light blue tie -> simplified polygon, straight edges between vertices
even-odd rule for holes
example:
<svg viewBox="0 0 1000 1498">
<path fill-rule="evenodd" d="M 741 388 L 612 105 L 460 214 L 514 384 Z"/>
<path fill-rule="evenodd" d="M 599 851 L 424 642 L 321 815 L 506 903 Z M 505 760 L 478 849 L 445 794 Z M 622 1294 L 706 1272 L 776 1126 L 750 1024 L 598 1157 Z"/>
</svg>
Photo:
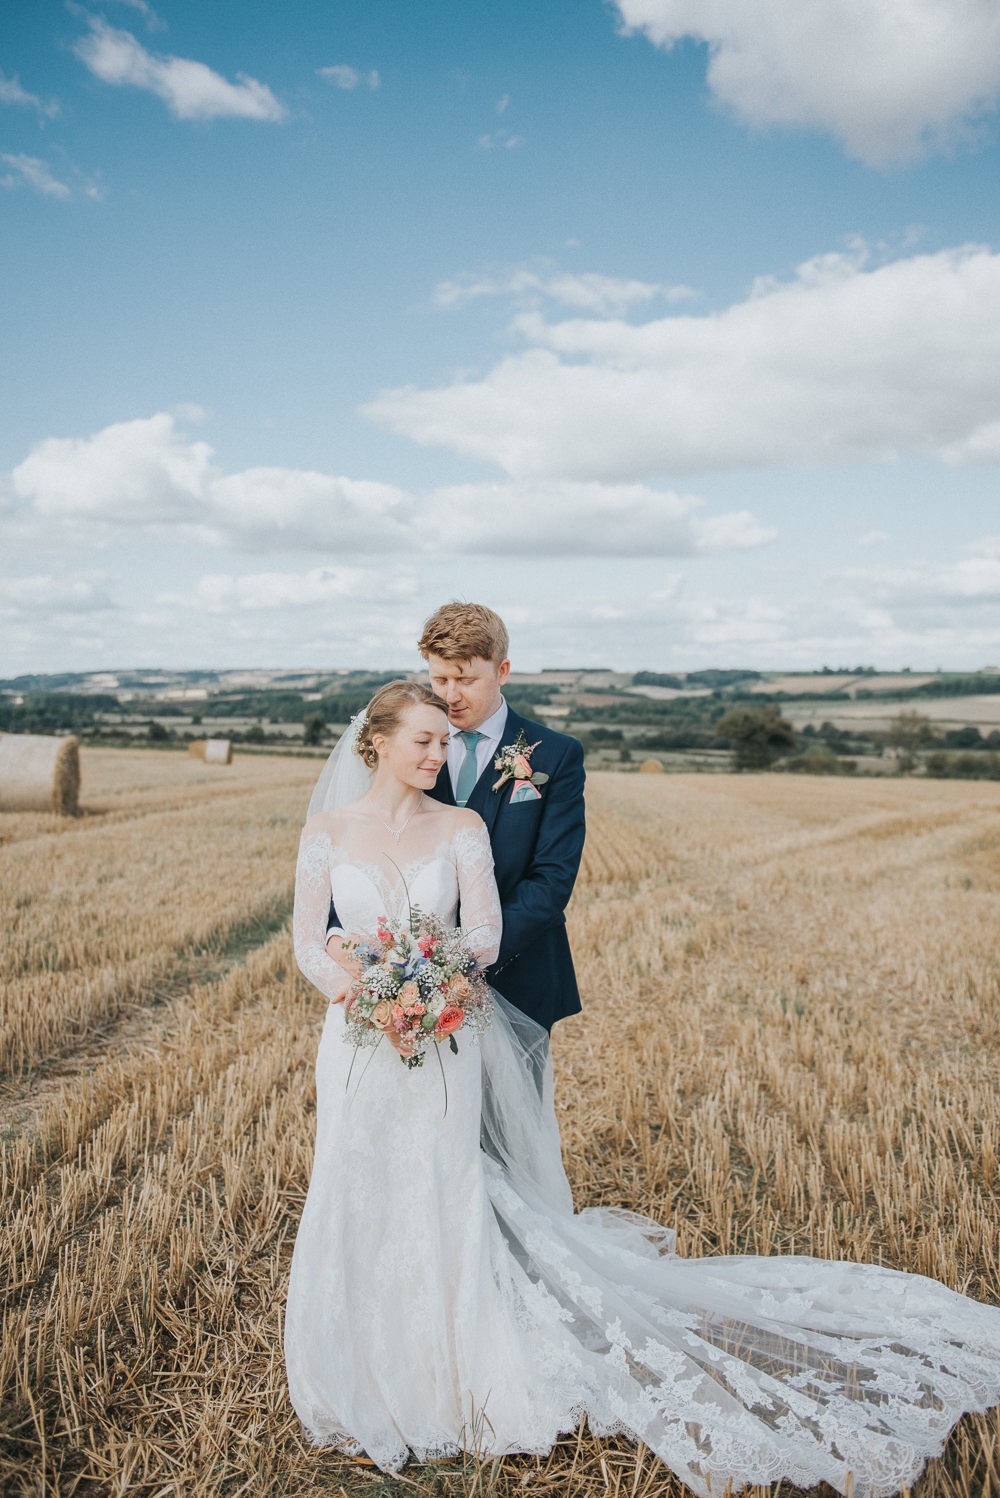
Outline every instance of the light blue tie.
<svg viewBox="0 0 1000 1498">
<path fill-rule="evenodd" d="M 462 807 L 466 804 L 474 789 L 479 776 L 477 763 L 476 746 L 483 735 L 477 731 L 462 731 L 458 734 L 465 746 L 465 758 L 460 767 L 456 790 L 456 803 Z"/>
</svg>

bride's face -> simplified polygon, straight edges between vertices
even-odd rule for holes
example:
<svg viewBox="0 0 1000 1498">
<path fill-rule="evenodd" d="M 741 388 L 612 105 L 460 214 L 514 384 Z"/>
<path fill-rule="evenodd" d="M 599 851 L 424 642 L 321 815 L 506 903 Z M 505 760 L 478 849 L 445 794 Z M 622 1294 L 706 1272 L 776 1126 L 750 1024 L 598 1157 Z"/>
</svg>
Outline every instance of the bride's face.
<svg viewBox="0 0 1000 1498">
<path fill-rule="evenodd" d="M 379 774 L 389 776 L 404 784 L 423 791 L 431 790 L 446 759 L 449 736 L 448 719 L 441 710 L 427 703 L 416 703 L 409 708 L 395 731 L 390 736 L 374 735 L 373 743 L 379 755 Z"/>
</svg>

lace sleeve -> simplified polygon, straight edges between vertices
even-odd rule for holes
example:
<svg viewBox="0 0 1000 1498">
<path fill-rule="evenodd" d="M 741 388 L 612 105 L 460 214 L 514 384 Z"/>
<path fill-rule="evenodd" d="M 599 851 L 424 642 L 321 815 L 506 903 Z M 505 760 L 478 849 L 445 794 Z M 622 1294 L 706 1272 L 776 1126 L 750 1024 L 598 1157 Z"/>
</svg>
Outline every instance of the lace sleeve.
<svg viewBox="0 0 1000 1498">
<path fill-rule="evenodd" d="M 331 1003 L 344 997 L 351 976 L 327 954 L 325 946 L 331 897 L 329 856 L 332 848 L 331 840 L 327 832 L 303 832 L 297 861 L 293 918 L 293 937 L 295 957 L 301 972 Z"/>
<path fill-rule="evenodd" d="M 476 952 L 482 967 L 488 967 L 496 961 L 502 930 L 501 906 L 493 870 L 494 864 L 489 837 L 485 826 L 477 816 L 473 825 L 463 827 L 455 837 L 453 845 L 459 882 L 461 927 Z"/>
</svg>

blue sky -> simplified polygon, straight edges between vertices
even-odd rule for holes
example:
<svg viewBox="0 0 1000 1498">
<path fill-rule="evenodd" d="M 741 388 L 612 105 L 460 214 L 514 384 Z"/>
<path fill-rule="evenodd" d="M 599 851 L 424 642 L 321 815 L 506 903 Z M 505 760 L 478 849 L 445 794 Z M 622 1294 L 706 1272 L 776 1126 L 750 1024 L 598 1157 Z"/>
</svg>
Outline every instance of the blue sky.
<svg viewBox="0 0 1000 1498">
<path fill-rule="evenodd" d="M 1000 663 L 1000 156 L 1000 12 L 985 0 L 900 0 L 890 9 L 841 0 L 464 0 L 299 0 L 81 4 L 12 0 L 0 21 L 0 266 L 4 287 L 0 449 L 0 674 L 125 666 L 410 665 L 421 618 L 450 596 L 488 601 L 510 620 L 517 666 L 598 665 L 672 670 L 736 663 L 777 668 L 834 664 L 962 668 Z"/>
</svg>

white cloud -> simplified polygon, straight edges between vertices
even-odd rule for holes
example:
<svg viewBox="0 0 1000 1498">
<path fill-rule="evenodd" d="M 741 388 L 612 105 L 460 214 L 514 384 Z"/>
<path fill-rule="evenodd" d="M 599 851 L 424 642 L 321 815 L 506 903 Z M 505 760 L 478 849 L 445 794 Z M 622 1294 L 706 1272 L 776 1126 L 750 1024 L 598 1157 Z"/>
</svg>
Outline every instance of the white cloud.
<svg viewBox="0 0 1000 1498">
<path fill-rule="evenodd" d="M 16 496 L 29 501 L 41 516 L 114 522 L 127 525 L 203 520 L 207 487 L 213 475 L 210 446 L 203 442 L 188 442 L 178 434 L 173 416 L 162 412 L 150 418 L 113 424 L 88 439 L 50 438 L 39 443 L 13 471 L 10 479 Z"/>
<path fill-rule="evenodd" d="M 1000 643 L 1000 542 L 988 537 L 966 548 L 959 560 L 921 561 L 831 570 L 817 580 L 810 599 L 799 597 L 787 601 L 792 628 L 787 648 L 795 660 L 864 659 L 884 665 L 910 664 L 925 669 L 943 664 L 953 669 L 972 668 L 996 657 Z M 799 643 L 808 647 L 805 656 L 798 649 Z"/>
<path fill-rule="evenodd" d="M 485 376 L 437 389 L 386 389 L 363 409 L 374 420 L 425 445 L 440 445 L 496 463 L 513 476 L 614 480 L 749 466 L 829 464 L 923 454 L 954 464 L 987 461 L 1000 454 L 1000 256 L 974 245 L 870 267 L 863 248 L 808 260 L 788 282 L 760 281 L 745 300 L 709 316 L 671 315 L 639 324 L 594 318 L 548 323 L 537 313 L 521 314 L 514 325 L 534 348 L 506 358 Z"/>
<path fill-rule="evenodd" d="M 145 20 L 149 30 L 156 31 L 167 29 L 166 24 L 157 14 L 145 0 L 113 0 L 113 3 L 117 3 L 140 13 Z"/>
<path fill-rule="evenodd" d="M 513 150 L 526 144 L 526 137 L 513 133 L 505 128 L 494 131 L 481 134 L 477 139 L 477 145 L 481 150 L 488 151 L 496 149 Z"/>
<path fill-rule="evenodd" d="M 60 113 L 60 105 L 54 101 L 46 101 L 23 88 L 17 76 L 6 77 L 0 70 L 0 103 L 4 104 L 25 106 L 33 108 L 44 118 L 54 118 Z"/>
<path fill-rule="evenodd" d="M 595 273 L 558 273 L 548 279 L 544 287 L 545 294 L 554 301 L 597 314 L 620 313 L 633 305 L 661 297 L 669 302 L 680 302 L 696 295 L 688 286 L 645 282 L 633 279 L 611 277 Z"/>
<path fill-rule="evenodd" d="M 0 153 L 0 159 L 9 170 L 0 177 L 0 186 L 9 190 L 22 186 L 27 186 L 44 195 L 64 200 L 72 197 L 72 191 L 67 184 L 54 176 L 44 160 L 21 153 Z"/>
<path fill-rule="evenodd" d="M 868 547 L 881 545 L 890 539 L 888 533 L 882 530 L 876 529 L 863 532 L 857 538 L 859 546 Z"/>
<path fill-rule="evenodd" d="M 753 596 L 738 600 L 726 600 L 702 596 L 680 599 L 676 611 L 678 621 L 683 627 L 687 642 L 704 650 L 738 652 L 742 662 L 750 645 L 784 649 L 794 632 L 793 610 L 770 599 Z"/>
<path fill-rule="evenodd" d="M 79 615 L 111 610 L 114 606 L 107 592 L 107 580 L 102 574 L 78 575 L 72 578 L 57 577 L 50 574 L 42 574 L 0 579 L 0 618 L 10 621 L 47 620 L 53 615 Z"/>
<path fill-rule="evenodd" d="M 364 73 L 347 64 L 337 64 L 317 69 L 318 74 L 341 90 L 352 91 L 362 85 L 373 91 L 380 86 L 380 75 L 376 69 Z"/>
<path fill-rule="evenodd" d="M 504 114 L 510 105 L 510 93 L 504 93 L 498 100 L 496 106 L 496 113 L 500 115 Z"/>
<path fill-rule="evenodd" d="M 110 528 L 131 527 L 155 532 L 169 528 L 184 538 L 218 546 L 233 544 L 249 551 L 278 546 L 290 549 L 317 547 L 330 551 L 376 550 L 403 545 L 412 500 L 394 486 L 301 470 L 260 467 L 226 475 L 219 470 L 209 443 L 191 440 L 178 428 L 178 414 L 158 413 L 152 417 L 113 424 L 89 438 L 46 438 L 11 473 L 12 492 L 38 516 Z M 202 418 L 197 407 L 183 410 L 187 420 Z"/>
<path fill-rule="evenodd" d="M 25 186 L 43 195 L 65 201 L 79 194 L 92 200 L 101 201 L 105 196 L 104 185 L 97 179 L 88 178 L 75 167 L 70 168 L 73 185 L 55 176 L 46 161 L 24 154 L 0 153 L 0 162 L 8 169 L 0 175 L 0 187 L 10 191 Z"/>
<path fill-rule="evenodd" d="M 399 548 L 408 544 L 412 502 L 404 492 L 391 485 L 293 469 L 272 467 L 244 470 L 213 481 L 206 496 L 205 521 L 219 544 L 241 544 L 249 549 L 279 546 L 292 549 L 317 547 L 336 553 L 374 552 Z"/>
<path fill-rule="evenodd" d="M 340 557 L 415 554 L 451 556 L 686 556 L 756 548 L 776 536 L 745 510 L 712 515 L 701 497 L 661 491 L 639 484 L 612 485 L 558 481 L 464 484 L 414 495 L 386 483 L 274 466 L 222 473 L 207 442 L 190 439 L 179 427 L 177 413 L 159 413 L 152 417 L 114 424 L 88 438 L 50 438 L 40 442 L 10 474 L 10 491 L 21 507 L 8 531 L 35 543 L 57 518 L 63 541 L 76 535 L 105 543 L 124 530 L 249 553 L 264 550 L 319 552 Z"/>
<path fill-rule="evenodd" d="M 171 409 L 171 413 L 178 421 L 185 422 L 195 425 L 204 423 L 208 420 L 211 413 L 201 404 L 194 402 L 177 402 Z"/>
<path fill-rule="evenodd" d="M 954 563 L 921 563 L 903 567 L 890 567 L 852 570 L 843 574 L 857 594 L 868 602 L 893 611 L 934 608 L 996 607 L 1000 602 L 1000 554 L 970 555 Z"/>
<path fill-rule="evenodd" d="M 668 50 L 686 38 L 709 47 L 708 82 L 714 97 L 751 126 L 783 125 L 819 129 L 833 134 L 849 155 L 879 167 L 913 158 L 928 147 L 954 141 L 997 102 L 1000 92 L 1000 9 L 990 0 L 751 0 L 616 0 L 623 32 L 642 32 L 655 44 Z"/>
<path fill-rule="evenodd" d="M 192 606 L 209 613 L 226 613 L 231 610 L 256 611 L 303 609 L 333 604 L 346 600 L 367 600 L 374 611 L 387 600 L 396 601 L 412 598 L 418 589 L 415 574 L 398 568 L 377 570 L 352 567 L 317 567 L 304 572 L 264 572 L 253 574 L 209 574 L 200 579 L 192 596 L 164 595 L 157 599 L 158 604 Z"/>
<path fill-rule="evenodd" d="M 686 669 L 696 664 L 778 664 L 797 657 L 799 637 L 809 613 L 794 600 L 782 605 L 767 597 L 721 598 L 690 589 L 682 578 L 671 574 L 657 590 L 628 592 L 617 589 L 567 602 L 544 599 L 528 608 L 502 606 L 500 611 L 516 636 L 522 632 L 525 640 L 545 639 L 543 659 L 553 664 L 560 659 L 582 666 L 610 666 L 632 670 L 644 667 Z"/>
<path fill-rule="evenodd" d="M 754 549 L 777 538 L 777 530 L 762 525 L 750 511 L 743 510 L 706 517 L 698 521 L 696 527 L 698 544 L 697 549 L 703 552 L 719 552 Z"/>
<path fill-rule="evenodd" d="M 633 307 L 661 298 L 674 303 L 696 295 L 690 288 L 593 273 L 570 273 L 551 268 L 536 270 L 525 264 L 490 273 L 465 273 L 440 283 L 435 287 L 434 300 L 439 306 L 451 309 L 487 297 L 506 296 L 530 303 L 546 298 L 557 303 L 597 314 L 623 314 Z"/>
<path fill-rule="evenodd" d="M 950 563 L 818 572 L 797 588 L 782 587 L 781 593 L 752 584 L 737 594 L 699 587 L 694 575 L 669 574 L 655 591 L 632 590 L 611 579 L 566 602 L 555 591 L 526 608 L 501 609 L 506 619 L 532 641 L 545 641 L 540 651 L 546 664 L 616 665 L 620 668 L 688 669 L 696 665 L 736 664 L 759 668 L 817 667 L 821 662 L 868 661 L 890 668 L 899 666 L 969 668 L 997 657 L 1000 646 L 1000 544 L 993 559 L 998 570 L 969 567 L 969 557 Z"/>
<path fill-rule="evenodd" d="M 1000 461 L 1000 420 L 985 422 L 954 442 L 946 445 L 941 454 L 945 461 L 958 465 L 971 464 L 993 464 Z"/>
<path fill-rule="evenodd" d="M 441 488 L 428 497 L 420 512 L 420 526 L 436 550 L 471 555 L 666 557 L 754 548 L 773 540 L 776 533 L 759 525 L 747 511 L 714 516 L 704 515 L 705 501 L 697 496 L 657 491 L 642 485 L 611 485 L 548 481 L 537 484 L 466 484 Z"/>
<path fill-rule="evenodd" d="M 285 109 L 267 86 L 246 75 L 238 74 L 238 82 L 232 83 L 201 62 L 174 56 L 159 56 L 151 53 L 129 32 L 109 26 L 99 18 L 90 18 L 90 33 L 75 44 L 75 53 L 94 76 L 113 86 L 129 85 L 151 92 L 163 100 L 176 118 L 186 120 L 204 120 L 225 117 L 278 121 L 285 117 Z"/>
</svg>

